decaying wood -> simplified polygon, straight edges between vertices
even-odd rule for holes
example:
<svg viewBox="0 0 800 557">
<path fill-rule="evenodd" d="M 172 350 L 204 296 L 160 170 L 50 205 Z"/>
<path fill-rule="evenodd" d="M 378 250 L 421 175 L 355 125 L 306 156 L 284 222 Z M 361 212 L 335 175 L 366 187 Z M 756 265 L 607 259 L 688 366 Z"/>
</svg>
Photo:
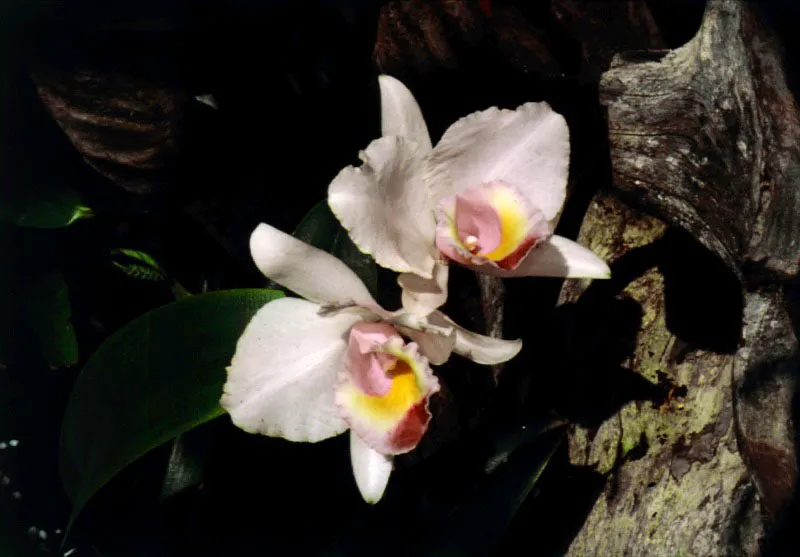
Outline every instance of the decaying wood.
<svg viewBox="0 0 800 557">
<path fill-rule="evenodd" d="M 92 70 L 89 66 L 55 70 L 39 68 L 33 74 L 39 96 L 58 124 L 89 165 L 111 181 L 133 193 L 148 193 L 170 180 L 170 163 L 174 163 L 178 150 L 178 138 L 182 114 L 190 97 L 172 87 L 136 78 L 126 74 Z"/>
<path fill-rule="evenodd" d="M 580 240 L 612 259 L 612 272 L 630 255 L 622 255 L 631 239 L 645 236 L 661 263 L 633 281 L 617 294 L 637 301 L 644 317 L 628 366 L 652 382 L 663 376 L 686 396 L 659 404 L 632 402 L 598 428 L 576 426 L 570 441 L 571 460 L 607 474 L 606 486 L 571 545 L 569 555 L 759 555 L 770 543 L 774 526 L 792 505 L 797 473 L 793 411 L 797 375 L 795 319 L 789 282 L 797 277 L 800 252 L 800 117 L 784 74 L 780 44 L 760 15 L 758 5 L 734 0 L 710 0 L 699 33 L 681 49 L 620 54 L 601 80 L 601 97 L 607 108 L 614 185 L 625 199 L 693 237 L 723 262 L 714 270 L 715 282 L 703 289 L 708 259 L 637 230 L 647 218 L 629 218 L 630 210 L 609 199 L 596 198 L 583 225 Z M 684 321 L 673 316 L 674 298 L 694 306 L 692 317 Z M 595 286 L 584 292 L 574 286 L 564 287 L 562 302 L 580 302 Z M 669 287 L 677 268 L 693 277 L 687 289 Z M 735 334 L 707 335 L 691 320 L 705 321 L 708 330 L 733 325 Z M 717 305 L 703 307 L 714 288 L 730 291 Z"/>
<path fill-rule="evenodd" d="M 800 121 L 797 107 L 782 69 L 780 45 L 758 16 L 757 6 L 744 2 L 716 0 L 709 2 L 700 31 L 687 45 L 673 51 L 634 53 L 618 56 L 601 81 L 601 96 L 607 107 L 615 186 L 669 222 L 687 230 L 738 273 L 743 272 L 751 279 L 756 272 L 778 279 L 796 276 L 800 251 Z"/>
<path fill-rule="evenodd" d="M 731 371 L 736 355 L 693 348 L 669 329 L 670 322 L 680 318 L 673 315 L 711 309 L 692 304 L 686 308 L 683 286 L 688 269 L 676 263 L 691 247 L 691 240 L 669 231 L 663 222 L 628 207 L 616 199 L 598 195 L 588 212 L 578 240 L 610 260 L 614 278 L 608 283 L 569 282 L 562 291 L 562 308 L 588 306 L 589 313 L 594 300 L 614 298 L 641 307 L 641 322 L 636 335 L 634 350 L 621 364 L 655 386 L 662 385 L 666 392 L 649 400 L 632 400 L 600 425 L 574 425 L 570 435 L 570 460 L 574 466 L 590 467 L 606 476 L 606 484 L 567 553 L 574 557 L 618 555 L 644 556 L 699 555 L 757 555 L 764 536 L 754 489 L 738 449 L 733 421 Z M 701 266 L 716 279 L 728 272 L 711 260 Z M 734 279 L 730 302 L 736 306 L 738 293 Z M 713 288 L 715 284 L 698 281 L 697 288 Z M 575 349 L 586 339 L 577 339 Z"/>
<path fill-rule="evenodd" d="M 797 459 L 795 443 L 793 408 L 796 385 L 797 362 L 796 357 L 797 344 L 787 306 L 788 302 L 780 290 L 773 292 L 755 292 L 747 294 L 744 310 L 743 346 L 738 352 L 733 367 L 735 407 L 741 452 L 747 460 L 765 507 L 773 519 L 786 508 L 792 497 L 797 475 Z"/>
</svg>

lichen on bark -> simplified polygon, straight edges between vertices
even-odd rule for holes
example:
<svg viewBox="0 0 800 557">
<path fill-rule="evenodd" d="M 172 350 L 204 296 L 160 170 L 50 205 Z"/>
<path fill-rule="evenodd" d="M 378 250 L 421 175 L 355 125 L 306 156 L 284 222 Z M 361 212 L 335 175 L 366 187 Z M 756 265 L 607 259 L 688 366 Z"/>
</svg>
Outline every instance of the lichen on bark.
<svg viewBox="0 0 800 557">
<path fill-rule="evenodd" d="M 742 492 L 752 491 L 744 462 L 738 452 L 732 418 L 731 391 L 731 371 L 735 355 L 689 349 L 667 326 L 668 300 L 673 291 L 666 286 L 675 280 L 673 267 L 667 263 L 681 244 L 661 221 L 626 206 L 615 198 L 600 195 L 592 202 L 578 240 L 611 259 L 612 272 L 643 253 L 648 254 L 635 276 L 622 274 L 614 288 L 617 298 L 632 300 L 642 308 L 642 319 L 632 354 L 622 364 L 665 391 L 660 400 L 632 400 L 597 428 L 574 425 L 570 433 L 570 459 L 573 465 L 590 466 L 606 476 L 606 485 L 569 549 L 569 555 L 732 555 L 727 539 L 748 542 L 739 555 L 755 555 L 761 539 L 760 522 L 751 518 L 758 510 L 751 497 L 746 512 L 749 522 L 732 516 Z M 561 304 L 579 303 L 591 286 L 585 282 L 569 283 L 562 291 Z M 729 531 L 754 522 L 757 530 L 734 536 Z"/>
</svg>

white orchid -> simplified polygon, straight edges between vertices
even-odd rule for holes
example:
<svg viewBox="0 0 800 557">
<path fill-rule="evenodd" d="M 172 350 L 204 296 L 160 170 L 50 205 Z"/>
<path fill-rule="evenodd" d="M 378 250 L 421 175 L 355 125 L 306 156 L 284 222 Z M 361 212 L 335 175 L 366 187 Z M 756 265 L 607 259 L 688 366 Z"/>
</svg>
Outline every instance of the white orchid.
<svg viewBox="0 0 800 557">
<path fill-rule="evenodd" d="M 464 330 L 437 311 L 422 319 L 405 311 L 388 312 L 377 304 L 362 281 L 339 259 L 263 223 L 251 234 L 250 249 L 255 263 L 266 276 L 306 299 L 284 298 L 270 302 L 256 313 L 238 342 L 228 373 L 221 404 L 229 413 L 235 425 L 246 431 L 301 442 L 317 442 L 350 430 L 351 461 L 358 488 L 366 502 L 374 503 L 382 497 L 392 469 L 392 456 L 412 450 L 424 435 L 431 417 L 427 399 L 440 389 L 428 363 L 442 364 L 453 351 L 482 364 L 501 363 L 518 354 L 522 342 L 493 339 Z"/>
<path fill-rule="evenodd" d="M 569 132 L 565 120 L 545 102 L 527 103 L 514 110 L 490 109 L 468 115 L 451 125 L 434 148 L 420 109 L 411 92 L 400 81 L 385 75 L 379 77 L 382 115 L 382 137 L 372 142 L 361 154 L 362 166 L 344 168 L 329 186 L 328 199 L 330 207 L 358 247 L 384 267 L 403 273 L 398 280 L 403 289 L 403 306 L 418 315 L 424 315 L 443 304 L 447 296 L 447 263 L 452 260 L 484 273 L 501 277 L 539 276 L 608 278 L 611 274 L 605 262 L 584 246 L 552 233 L 565 200 L 569 158 Z"/>
</svg>

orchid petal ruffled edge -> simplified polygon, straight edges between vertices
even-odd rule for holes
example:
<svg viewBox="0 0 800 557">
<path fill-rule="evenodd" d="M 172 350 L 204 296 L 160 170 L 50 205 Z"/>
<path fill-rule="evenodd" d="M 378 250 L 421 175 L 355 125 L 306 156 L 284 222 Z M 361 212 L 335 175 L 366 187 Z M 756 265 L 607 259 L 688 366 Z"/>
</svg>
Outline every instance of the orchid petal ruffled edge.
<svg viewBox="0 0 800 557">
<path fill-rule="evenodd" d="M 425 179 L 436 201 L 459 193 L 482 183 L 501 181 L 520 189 L 532 206 L 543 212 L 548 221 L 555 222 L 562 209 L 566 194 L 570 152 L 569 131 L 565 119 L 545 102 L 530 102 L 511 110 L 494 107 L 467 115 L 454 123 L 448 128 L 426 161 Z"/>
<path fill-rule="evenodd" d="M 426 431 L 432 416 L 429 409 L 429 400 L 432 395 L 439 391 L 440 387 L 437 377 L 433 374 L 426 357 L 419 352 L 417 345 L 413 342 L 403 346 L 400 339 L 390 341 L 379 349 L 391 354 L 408 365 L 419 390 L 419 399 L 404 410 L 402 414 L 395 417 L 377 414 L 367 409 L 374 398 L 364 394 L 354 383 L 349 373 L 345 369 L 340 375 L 340 381 L 335 393 L 334 400 L 351 429 L 371 448 L 384 455 L 394 455 L 406 453 L 414 449 Z"/>
<path fill-rule="evenodd" d="M 363 164 L 359 167 L 348 166 L 336 176 L 328 187 L 328 204 L 359 250 L 372 256 L 380 266 L 402 273 L 412 273 L 425 278 L 432 278 L 434 266 L 439 257 L 433 241 L 436 227 L 433 203 L 421 177 L 424 154 L 415 142 L 401 137 L 393 136 L 376 139 L 360 154 Z"/>
<path fill-rule="evenodd" d="M 347 313 L 320 317 L 318 304 L 295 298 L 283 298 L 270 302 L 258 311 L 251 320 L 237 343 L 234 355 L 228 369 L 220 404 L 230 415 L 234 424 L 245 431 L 301 442 L 316 442 L 343 433 L 348 427 L 335 403 L 334 394 L 343 365 L 347 345 L 345 338 L 350 328 L 361 319 L 359 315 Z"/>
</svg>

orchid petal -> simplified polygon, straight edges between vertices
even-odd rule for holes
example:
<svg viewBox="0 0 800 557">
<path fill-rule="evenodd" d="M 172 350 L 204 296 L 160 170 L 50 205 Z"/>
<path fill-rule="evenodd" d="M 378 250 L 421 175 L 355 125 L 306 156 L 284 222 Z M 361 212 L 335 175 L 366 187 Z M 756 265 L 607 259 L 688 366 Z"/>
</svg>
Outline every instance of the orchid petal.
<svg viewBox="0 0 800 557">
<path fill-rule="evenodd" d="M 553 236 L 533 248 L 520 263 L 516 269 L 506 270 L 488 265 L 473 267 L 477 271 L 504 278 L 531 276 L 577 278 L 592 278 L 605 279 L 610 278 L 611 272 L 606 262 L 589 249 L 573 241 L 561 236 Z"/>
<path fill-rule="evenodd" d="M 378 79 L 381 96 L 381 114 L 382 136 L 399 136 L 416 142 L 424 154 L 430 151 L 432 147 L 430 136 L 420 108 L 412 93 L 402 82 L 388 75 L 380 75 Z"/>
<path fill-rule="evenodd" d="M 348 167 L 341 171 L 329 186 L 328 201 L 332 210 L 360 250 L 371 255 L 379 265 L 400 272 L 409 272 L 431 279 L 437 254 L 434 244 L 435 220 L 433 205 L 428 192 L 421 180 L 422 155 L 419 147 L 415 143 L 400 137 L 384 137 L 372 142 L 361 155 L 364 164 L 360 168 Z"/>
<path fill-rule="evenodd" d="M 442 263 L 436 263 L 433 272 L 433 278 L 428 279 L 409 273 L 399 274 L 397 281 L 402 290 L 401 299 L 404 310 L 417 316 L 424 317 L 445 303 L 447 298 L 448 288 L 449 265 Z"/>
<path fill-rule="evenodd" d="M 251 255 L 258 268 L 264 275 L 288 289 L 309 300 L 320 303 L 329 303 L 352 301 L 370 305 L 376 304 L 367 288 L 356 274 L 345 264 L 334 256 L 307 244 L 267 224 L 258 225 L 251 235 L 250 242 Z"/>
<path fill-rule="evenodd" d="M 392 458 L 377 452 L 361 440 L 352 430 L 350 436 L 350 451 L 352 467 L 356 484 L 364 501 L 370 504 L 375 504 L 382 498 L 388 483 L 392 470 Z"/>
<path fill-rule="evenodd" d="M 283 298 L 269 303 L 257 312 L 238 341 L 235 353 L 228 369 L 221 405 L 231 416 L 233 423 L 245 431 L 283 438 L 293 441 L 316 442 L 341 433 L 348 427 L 335 403 L 334 393 L 344 366 L 347 332 L 359 320 L 359 316 L 344 312 L 328 316 L 318 316 L 319 305 L 297 298 Z"/>
<path fill-rule="evenodd" d="M 377 397 L 362 390 L 349 370 L 341 374 L 341 381 L 335 394 L 335 400 L 351 429 L 370 447 L 382 454 L 391 455 L 406 453 L 415 447 L 427 429 L 431 416 L 428 406 L 428 397 L 439 390 L 439 383 L 429 367 L 427 359 L 418 353 L 418 347 L 413 343 L 403 347 L 401 339 L 395 338 L 374 349 L 394 357 L 394 365 L 386 370 L 387 376 L 391 378 L 391 388 L 384 394 Z"/>
<path fill-rule="evenodd" d="M 559 214 L 565 199 L 570 148 L 568 127 L 563 117 L 552 110 L 546 102 L 524 104 L 513 111 L 493 108 L 466 116 L 453 124 L 433 150 L 426 166 L 425 178 L 436 200 L 458 194 L 481 183 L 501 181 L 519 189 L 532 206 L 541 211 L 550 222 Z"/>
<path fill-rule="evenodd" d="M 479 364 L 486 365 L 493 365 L 505 362 L 516 356 L 522 348 L 522 340 L 506 340 L 485 336 L 468 330 L 457 324 L 440 312 L 436 312 L 440 317 L 455 328 L 456 336 L 454 352 Z"/>
<path fill-rule="evenodd" d="M 442 312 L 434 311 L 423 319 L 425 325 L 423 330 L 409 326 L 395 325 L 396 329 L 402 334 L 417 344 L 421 353 L 434 365 L 441 365 L 447 361 L 455 348 L 456 338 L 456 329 L 450 320 L 446 318 Z"/>
</svg>

